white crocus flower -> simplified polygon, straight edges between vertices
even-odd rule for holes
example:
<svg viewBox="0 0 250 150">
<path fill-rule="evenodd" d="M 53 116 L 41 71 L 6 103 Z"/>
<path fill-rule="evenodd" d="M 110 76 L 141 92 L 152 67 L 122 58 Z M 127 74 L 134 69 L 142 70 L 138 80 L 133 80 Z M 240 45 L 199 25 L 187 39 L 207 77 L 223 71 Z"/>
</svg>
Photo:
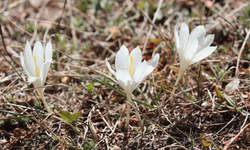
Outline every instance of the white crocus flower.
<svg viewBox="0 0 250 150">
<path fill-rule="evenodd" d="M 202 60 L 211 54 L 216 50 L 217 46 L 209 46 L 212 44 L 214 37 L 215 36 L 210 34 L 206 36 L 206 31 L 204 27 L 205 26 L 200 25 L 193 29 L 191 33 L 189 35 L 189 28 L 186 23 L 182 23 L 180 30 L 178 31 L 177 26 L 175 26 L 174 33 L 174 38 L 177 50 L 180 60 L 180 71 L 175 85 L 177 86 L 178 83 L 182 75 L 187 68 L 191 65 Z"/>
<path fill-rule="evenodd" d="M 24 53 L 24 57 L 21 51 L 20 55 L 20 59 L 22 67 L 25 73 L 27 74 L 28 78 L 28 82 L 29 82 L 33 83 L 41 97 L 46 109 L 47 109 L 48 113 L 52 112 L 51 111 L 46 102 L 44 99 L 43 88 L 40 87 L 43 87 L 49 70 L 50 66 L 52 62 L 52 46 L 50 40 L 46 45 L 45 52 L 44 54 L 44 49 L 40 41 L 37 41 L 34 46 L 33 51 L 33 53 L 32 54 L 31 47 L 28 41 L 27 40 Z"/>
<path fill-rule="evenodd" d="M 154 70 L 158 63 L 159 59 L 159 54 L 156 54 L 150 62 L 148 63 L 144 60 L 142 63 L 142 54 L 140 48 L 138 47 L 132 50 L 130 54 L 129 53 L 128 49 L 123 45 L 117 53 L 115 60 L 115 66 L 116 72 L 111 68 L 110 63 L 107 61 L 107 57 L 106 60 L 106 64 L 108 68 L 111 72 L 116 78 L 121 87 L 125 90 L 127 97 L 128 101 L 131 101 L 131 97 L 132 93 L 139 84 Z M 128 105 L 127 108 L 127 116 L 126 127 L 128 127 L 129 116 L 130 110 L 130 105 Z"/>
</svg>

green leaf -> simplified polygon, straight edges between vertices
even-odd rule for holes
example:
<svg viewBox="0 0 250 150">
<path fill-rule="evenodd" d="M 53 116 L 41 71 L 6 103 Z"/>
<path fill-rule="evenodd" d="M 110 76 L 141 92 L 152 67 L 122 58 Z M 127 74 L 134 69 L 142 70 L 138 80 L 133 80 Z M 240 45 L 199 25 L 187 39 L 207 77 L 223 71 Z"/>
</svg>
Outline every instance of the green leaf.
<svg viewBox="0 0 250 150">
<path fill-rule="evenodd" d="M 72 115 L 67 111 L 61 111 L 59 114 L 61 118 L 69 122 L 72 122 Z"/>
<path fill-rule="evenodd" d="M 209 61 L 209 65 L 211 69 L 214 74 L 214 76 L 218 81 L 219 77 L 218 79 L 218 73 L 217 75 L 216 69 L 212 63 L 210 62 Z"/>
<path fill-rule="evenodd" d="M 58 105 L 54 104 L 54 108 L 59 111 L 61 111 L 61 109 Z"/>
<path fill-rule="evenodd" d="M 238 111 L 244 116 L 250 115 L 249 114 L 247 111 L 243 110 L 243 107 L 237 108 Z"/>
<path fill-rule="evenodd" d="M 160 96 L 163 90 L 162 91 L 163 87 L 162 85 L 156 99 L 156 104 L 158 104 L 159 99 L 160 101 Z"/>
<path fill-rule="evenodd" d="M 78 109 L 75 109 L 73 113 L 74 114 L 78 112 Z"/>
<path fill-rule="evenodd" d="M 75 120 L 79 118 L 80 114 L 80 112 L 77 112 L 73 114 L 71 118 L 73 120 Z"/>
<path fill-rule="evenodd" d="M 94 88 L 93 84 L 91 83 L 87 86 L 87 90 L 90 92 L 92 92 Z"/>
<path fill-rule="evenodd" d="M 132 101 L 134 101 L 147 107 L 151 109 L 156 108 L 154 106 L 147 104 L 135 99 L 132 99 Z"/>
<path fill-rule="evenodd" d="M 145 103 L 147 103 L 147 100 L 143 92 L 140 90 L 135 89 L 135 91 L 139 92 L 142 96 L 144 99 Z"/>
<path fill-rule="evenodd" d="M 191 135 L 190 139 L 191 137 L 191 150 L 195 149 L 194 148 L 194 145 L 193 138 Z"/>
<path fill-rule="evenodd" d="M 233 107 L 237 107 L 237 103 L 235 106 L 235 103 L 228 95 L 224 93 L 224 96 L 227 102 Z"/>
<path fill-rule="evenodd" d="M 158 104 L 156 103 L 154 98 L 151 92 L 149 92 L 151 98 L 155 106 L 156 105 Z"/>
<path fill-rule="evenodd" d="M 180 89 L 179 89 L 184 95 L 185 96 L 191 100 L 194 100 L 194 98 L 188 95 L 183 91 Z"/>
<path fill-rule="evenodd" d="M 227 108 L 231 110 L 234 110 L 236 108 L 234 107 L 233 107 L 226 105 Z"/>
</svg>

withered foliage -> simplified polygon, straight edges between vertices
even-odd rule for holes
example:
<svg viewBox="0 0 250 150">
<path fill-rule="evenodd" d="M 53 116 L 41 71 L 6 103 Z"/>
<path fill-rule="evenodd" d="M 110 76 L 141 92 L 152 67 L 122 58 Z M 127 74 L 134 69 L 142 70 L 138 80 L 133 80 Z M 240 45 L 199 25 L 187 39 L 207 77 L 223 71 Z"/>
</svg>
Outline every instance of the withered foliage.
<svg viewBox="0 0 250 150">
<path fill-rule="evenodd" d="M 95 149 L 108 149 L 112 150 L 127 149 L 195 149 L 220 149 L 224 148 L 237 149 L 250 149 L 248 112 L 250 100 L 249 91 L 249 44 L 249 40 L 243 45 L 244 40 L 247 34 L 250 21 L 249 0 L 222 0 L 218 1 L 206 0 L 201 1 L 177 0 L 154 1 L 134 0 L 121 1 L 113 0 L 79 0 L 2 0 L 0 4 L 0 21 L 2 33 L 0 45 L 0 149 Z M 107 68 L 105 62 L 106 57 L 112 65 L 114 64 L 116 53 L 123 43 L 131 50 L 138 45 L 143 51 L 143 59 L 150 60 L 154 54 L 160 53 L 160 60 L 158 66 L 133 93 L 134 107 L 131 111 L 130 126 L 128 130 L 124 129 L 127 103 L 122 89 Z M 175 25 L 180 26 L 183 21 L 189 25 L 190 30 L 201 24 L 205 26 L 208 34 L 215 34 L 215 39 L 212 45 L 218 46 L 217 50 L 207 58 L 199 63 L 193 65 L 186 71 L 181 80 L 174 95 L 174 101 L 171 105 L 169 100 L 178 74 L 179 60 L 174 43 L 174 37 L 173 30 Z M 27 78 L 21 67 L 19 55 L 24 49 L 26 40 L 30 41 L 32 47 L 37 39 L 47 43 L 50 39 L 54 49 L 53 57 L 54 62 L 51 66 L 45 85 L 45 99 L 54 110 L 54 114 L 47 114 L 33 85 L 27 82 Z M 58 120 L 56 116 L 67 120 L 80 131 L 76 131 L 64 121 Z M 231 87 L 226 87 L 234 85 L 234 79 L 239 79 L 239 85 L 233 87 L 233 91 L 226 93 Z M 239 58 L 241 46 L 243 50 Z M 140 117 L 135 114 L 137 110 Z"/>
</svg>

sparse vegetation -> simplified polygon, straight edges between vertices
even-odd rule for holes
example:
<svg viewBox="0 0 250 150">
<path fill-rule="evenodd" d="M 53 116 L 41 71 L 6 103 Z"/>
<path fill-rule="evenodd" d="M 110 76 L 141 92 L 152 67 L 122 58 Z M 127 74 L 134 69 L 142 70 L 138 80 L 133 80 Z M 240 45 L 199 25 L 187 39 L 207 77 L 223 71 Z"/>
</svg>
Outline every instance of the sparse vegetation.
<svg viewBox="0 0 250 150">
<path fill-rule="evenodd" d="M 249 16 L 250 4 L 248 0 L 235 1 L 231 0 L 214 1 L 210 0 L 195 1 L 183 0 L 156 1 L 142 0 L 121 1 L 115 0 L 45 0 L 13 0 L 11 1 L 0 1 L 0 23 L 1 27 L 0 48 L 0 149 L 77 149 L 81 150 L 90 149 L 108 149 L 112 150 L 127 149 L 236 149 L 250 149 L 249 132 L 250 127 L 249 114 L 250 95 L 249 76 L 250 69 L 249 60 L 249 27 L 250 21 Z M 157 54 L 159 54 L 159 63 L 152 73 L 133 91 L 131 99 L 133 103 L 128 102 L 125 91 L 119 84 L 115 77 L 108 69 L 105 62 L 106 57 L 113 69 L 117 52 L 123 44 L 131 51 L 138 46 L 142 51 L 142 58 L 148 62 Z M 180 58 L 176 50 L 176 44 L 174 38 L 174 27 L 179 28 L 184 21 L 191 32 L 197 25 L 204 25 L 207 34 L 214 34 L 214 40 L 211 45 L 218 48 L 210 55 L 201 61 L 191 65 L 178 80 L 179 84 L 175 86 L 180 69 Z M 20 60 L 20 53 L 25 51 L 26 40 L 33 47 L 38 39 L 45 46 L 50 40 L 53 47 L 52 63 L 44 85 L 44 98 L 53 113 L 48 113 L 40 96 L 37 92 L 37 87 L 27 81 L 28 77 L 22 68 Z M 128 106 L 131 107 L 129 125 L 127 130 L 125 126 Z"/>
</svg>

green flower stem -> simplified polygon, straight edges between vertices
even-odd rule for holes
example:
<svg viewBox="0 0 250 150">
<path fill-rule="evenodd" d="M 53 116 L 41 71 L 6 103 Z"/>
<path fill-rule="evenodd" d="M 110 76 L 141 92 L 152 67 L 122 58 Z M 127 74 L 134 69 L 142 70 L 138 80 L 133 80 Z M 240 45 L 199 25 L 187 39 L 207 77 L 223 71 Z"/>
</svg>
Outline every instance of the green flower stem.
<svg viewBox="0 0 250 150">
<path fill-rule="evenodd" d="M 43 88 L 37 88 L 37 90 L 39 94 L 46 109 L 49 114 L 53 113 L 52 112 L 52 111 L 48 105 L 47 104 L 45 100 L 44 95 Z"/>
<path fill-rule="evenodd" d="M 127 105 L 127 111 L 126 122 L 125 127 L 127 130 L 129 126 L 130 112 L 130 105 Z M 128 94 L 127 97 L 127 101 L 131 103 L 132 103 L 131 98 L 131 94 Z"/>
</svg>

